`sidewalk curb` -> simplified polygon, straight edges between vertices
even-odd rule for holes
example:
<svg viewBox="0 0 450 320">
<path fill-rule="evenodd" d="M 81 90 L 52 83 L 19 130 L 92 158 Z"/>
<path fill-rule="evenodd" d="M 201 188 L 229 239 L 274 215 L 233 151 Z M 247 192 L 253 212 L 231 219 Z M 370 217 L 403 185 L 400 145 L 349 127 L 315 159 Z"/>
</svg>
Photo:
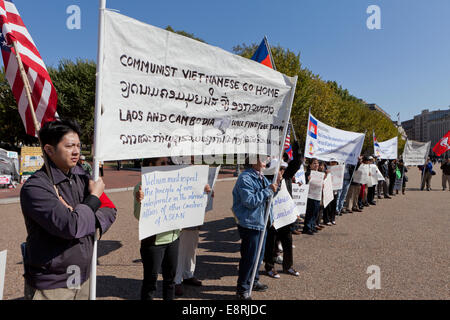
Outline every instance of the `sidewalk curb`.
<svg viewBox="0 0 450 320">
<path fill-rule="evenodd" d="M 0 199 L 0 205 L 15 204 L 20 203 L 20 198 L 18 197 L 13 197 L 15 198 L 10 198 Z M 134 187 L 124 187 L 126 188 L 121 188 L 109 189 L 105 190 L 105 193 L 109 194 L 112 193 L 116 193 L 132 191 L 134 190 Z M 232 181 L 237 180 L 237 178 L 224 178 L 222 179 L 218 179 L 217 182 L 221 182 Z"/>
</svg>

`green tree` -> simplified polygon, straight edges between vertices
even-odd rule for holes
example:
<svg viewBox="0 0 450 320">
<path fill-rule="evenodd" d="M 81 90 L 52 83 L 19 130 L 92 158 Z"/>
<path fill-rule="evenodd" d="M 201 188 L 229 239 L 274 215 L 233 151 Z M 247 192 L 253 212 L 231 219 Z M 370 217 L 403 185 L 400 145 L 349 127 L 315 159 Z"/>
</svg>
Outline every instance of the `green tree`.
<svg viewBox="0 0 450 320">
<path fill-rule="evenodd" d="M 90 145 L 93 143 L 94 129 L 95 90 L 96 88 L 96 62 L 79 59 L 75 62 L 67 60 L 62 60 L 57 68 L 48 68 L 50 76 L 58 94 L 58 101 L 57 112 L 61 118 L 74 119 L 79 123 L 83 131 L 81 138 L 81 142 L 85 145 Z"/>
<path fill-rule="evenodd" d="M 0 143 L 3 143 L 5 148 L 11 150 L 15 149 L 18 144 L 22 142 L 28 145 L 36 144 L 38 140 L 31 136 L 27 135 L 22 120 L 18 111 L 17 103 L 12 93 L 11 88 L 5 76 L 4 69 L 0 74 Z"/>
</svg>

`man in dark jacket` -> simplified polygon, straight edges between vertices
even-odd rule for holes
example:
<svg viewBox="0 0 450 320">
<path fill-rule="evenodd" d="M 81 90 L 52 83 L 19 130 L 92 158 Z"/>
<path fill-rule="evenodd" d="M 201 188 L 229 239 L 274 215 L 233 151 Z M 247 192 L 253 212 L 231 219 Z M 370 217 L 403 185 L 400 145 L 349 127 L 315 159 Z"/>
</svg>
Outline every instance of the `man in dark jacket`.
<svg viewBox="0 0 450 320">
<path fill-rule="evenodd" d="M 44 167 L 27 180 L 21 191 L 20 200 L 28 235 L 24 254 L 25 276 L 25 299 L 42 300 L 87 300 L 89 296 L 89 280 L 94 238 L 97 229 L 102 236 L 116 219 L 116 209 L 103 192 L 105 186 L 101 178 L 95 183 L 77 162 L 80 156 L 80 128 L 75 122 L 58 120 L 44 124 L 40 132 L 40 138 L 46 154 L 53 179 L 53 184 Z"/>
</svg>

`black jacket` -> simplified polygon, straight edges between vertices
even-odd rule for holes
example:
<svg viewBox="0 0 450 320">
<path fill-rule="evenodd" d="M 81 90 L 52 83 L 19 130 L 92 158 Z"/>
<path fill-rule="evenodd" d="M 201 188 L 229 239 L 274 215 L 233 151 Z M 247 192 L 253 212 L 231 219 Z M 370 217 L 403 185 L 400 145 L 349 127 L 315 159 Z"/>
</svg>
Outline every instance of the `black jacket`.
<svg viewBox="0 0 450 320">
<path fill-rule="evenodd" d="M 103 235 L 116 219 L 116 209 L 107 207 L 100 208 L 102 204 L 98 198 L 89 194 L 89 177 L 80 165 L 73 168 L 67 176 L 52 163 L 50 162 L 51 171 L 60 196 L 75 210 L 71 211 L 59 199 L 44 168 L 41 169 L 28 179 L 21 190 L 20 197 L 21 206 L 28 235 L 26 241 L 25 264 L 25 278 L 30 285 L 39 290 L 62 288 L 67 288 L 67 279 L 73 272 L 68 273 L 70 265 L 80 267 L 81 285 L 89 278 L 95 231 L 97 226 Z"/>
</svg>

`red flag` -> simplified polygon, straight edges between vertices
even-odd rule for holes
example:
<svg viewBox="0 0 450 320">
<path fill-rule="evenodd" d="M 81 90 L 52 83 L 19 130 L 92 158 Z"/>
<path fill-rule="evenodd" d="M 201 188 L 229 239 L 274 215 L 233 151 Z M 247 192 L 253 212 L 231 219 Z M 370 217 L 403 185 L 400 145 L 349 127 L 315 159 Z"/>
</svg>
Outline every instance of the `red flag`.
<svg viewBox="0 0 450 320">
<path fill-rule="evenodd" d="M 434 146 L 433 150 L 437 156 L 440 156 L 447 151 L 450 150 L 449 140 L 450 138 L 450 132 L 449 130 L 440 141 Z"/>
<path fill-rule="evenodd" d="M 112 208 L 114 209 L 116 208 L 112 201 L 109 199 L 105 193 L 103 193 L 99 199 L 101 202 L 101 207 L 99 208 L 104 208 L 104 207 L 108 208 Z"/>
<path fill-rule="evenodd" d="M 18 105 L 18 109 L 28 135 L 36 136 L 35 129 L 27 97 L 25 91 L 25 86 L 20 74 L 19 66 L 15 56 L 15 51 L 12 45 L 15 41 L 31 88 L 31 93 L 33 105 L 36 115 L 37 121 L 42 125 L 46 122 L 55 120 L 55 116 L 57 104 L 57 94 L 43 61 L 13 2 L 6 0 L 0 0 L 0 26 L 2 31 L 0 34 L 0 43 L 5 69 L 6 76 Z"/>
</svg>

